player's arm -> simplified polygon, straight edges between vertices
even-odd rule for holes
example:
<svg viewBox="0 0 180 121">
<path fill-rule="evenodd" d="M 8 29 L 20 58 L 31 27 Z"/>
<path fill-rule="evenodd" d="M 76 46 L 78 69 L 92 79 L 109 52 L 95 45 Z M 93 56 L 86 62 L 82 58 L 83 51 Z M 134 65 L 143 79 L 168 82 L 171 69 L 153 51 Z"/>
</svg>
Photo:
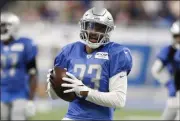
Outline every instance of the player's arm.
<svg viewBox="0 0 180 121">
<path fill-rule="evenodd" d="M 29 95 L 29 100 L 33 100 L 37 86 L 37 72 L 38 72 L 36 63 L 36 59 L 38 51 L 38 49 L 36 45 L 33 40 L 29 39 L 27 39 L 26 43 L 25 56 L 26 62 L 26 66 L 27 72 L 29 76 L 29 86 L 30 90 Z"/>
<path fill-rule="evenodd" d="M 151 70 L 153 77 L 158 80 L 161 84 L 166 84 L 171 78 L 171 76 L 169 72 L 168 71 L 167 67 L 165 66 L 164 66 L 163 62 L 159 59 L 157 59 L 154 63 Z"/>
<path fill-rule="evenodd" d="M 35 105 L 33 101 L 35 94 L 37 86 L 37 74 L 38 72 L 36 63 L 36 59 L 38 50 L 37 47 L 31 39 L 27 39 L 25 42 L 25 47 L 26 45 L 24 53 L 26 62 L 26 69 L 27 73 L 29 76 L 29 88 L 30 90 L 28 94 L 29 94 L 28 97 L 29 95 L 29 100 L 27 101 L 27 105 L 25 105 L 25 112 L 27 116 L 34 116 L 36 112 L 35 107 Z"/>
<path fill-rule="evenodd" d="M 29 79 L 29 85 L 30 89 L 29 98 L 30 100 L 34 100 L 32 99 L 34 98 L 37 86 L 37 71 L 38 73 L 37 68 L 36 61 L 36 57 L 34 57 L 34 58 L 30 60 L 27 64 L 27 71 L 28 73 L 30 78 Z"/>
<path fill-rule="evenodd" d="M 109 87 L 109 92 L 100 92 L 96 90 L 91 89 L 87 94 L 86 94 L 82 96 L 87 96 L 86 100 L 94 103 L 99 105 L 107 107 L 120 108 L 124 107 L 126 102 L 127 86 L 127 73 L 125 72 L 121 72 L 117 74 L 110 78 Z"/>
</svg>

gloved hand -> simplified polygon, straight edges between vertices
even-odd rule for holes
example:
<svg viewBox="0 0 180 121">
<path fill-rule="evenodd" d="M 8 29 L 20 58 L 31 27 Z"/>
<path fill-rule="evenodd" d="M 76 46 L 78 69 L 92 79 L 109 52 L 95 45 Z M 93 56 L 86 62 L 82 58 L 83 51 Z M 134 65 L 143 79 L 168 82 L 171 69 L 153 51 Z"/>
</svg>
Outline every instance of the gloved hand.
<svg viewBox="0 0 180 121">
<path fill-rule="evenodd" d="M 64 87 L 68 87 L 72 89 L 68 89 L 63 92 L 66 93 L 75 92 L 78 97 L 82 98 L 84 96 L 80 94 L 82 93 L 80 92 L 89 92 L 91 89 L 83 84 L 81 80 L 77 79 L 74 75 L 68 72 L 66 72 L 66 75 L 69 77 L 63 77 L 62 80 L 63 80 L 70 83 L 71 84 L 65 83 L 64 83 L 60 86 Z"/>
<path fill-rule="evenodd" d="M 33 101 L 32 100 L 28 100 L 25 106 L 25 114 L 28 118 L 29 117 L 35 116 L 36 112 L 36 107 Z"/>
<path fill-rule="evenodd" d="M 51 83 L 52 85 L 52 81 L 54 77 L 53 76 L 53 69 L 49 69 L 48 72 L 47 77 L 47 81 L 46 79 L 47 83 Z"/>
<path fill-rule="evenodd" d="M 53 100 L 58 99 L 59 99 L 59 98 L 52 88 L 53 85 L 52 81 L 54 77 L 53 76 L 53 69 L 49 69 L 47 76 L 47 81 L 46 79 L 47 83 L 47 90 L 46 91 L 48 94 Z"/>
</svg>

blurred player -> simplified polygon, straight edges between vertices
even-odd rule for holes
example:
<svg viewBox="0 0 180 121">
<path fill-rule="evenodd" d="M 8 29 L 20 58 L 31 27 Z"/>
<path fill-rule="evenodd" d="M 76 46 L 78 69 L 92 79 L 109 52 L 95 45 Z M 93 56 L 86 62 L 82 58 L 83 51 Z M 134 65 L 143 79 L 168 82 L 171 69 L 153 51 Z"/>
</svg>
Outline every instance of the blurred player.
<svg viewBox="0 0 180 121">
<path fill-rule="evenodd" d="M 78 98 L 71 102 L 70 101 L 68 112 L 63 120 L 112 120 L 114 112 L 116 108 L 121 108 L 125 106 L 127 89 L 127 77 L 131 70 L 132 66 L 132 59 L 131 55 L 130 50 L 122 45 L 110 41 L 110 34 L 114 29 L 114 22 L 112 17 L 110 13 L 106 9 L 102 9 L 92 8 L 85 13 L 82 18 L 80 22 L 81 31 L 80 36 L 83 41 L 70 44 L 64 47 L 55 59 L 54 64 L 54 68 L 66 68 L 68 72 L 66 73 L 70 78 L 63 78 L 64 81 L 72 83 L 70 84 L 62 84 L 63 87 L 70 87 L 71 89 L 63 91 L 64 93 L 75 92 Z M 54 99 L 58 98 L 51 86 L 50 80 L 53 79 L 52 69 L 48 75 L 48 92 L 50 96 Z"/>
<path fill-rule="evenodd" d="M 162 49 L 158 55 L 156 60 L 152 68 L 152 73 L 155 78 L 162 84 L 166 85 L 166 86 L 168 89 L 169 93 L 169 97 L 168 99 L 166 108 L 162 116 L 162 119 L 166 120 L 170 120 L 179 119 L 179 106 L 180 81 L 180 72 L 179 74 L 180 68 L 180 21 L 176 21 L 172 26 L 171 28 L 171 32 L 174 40 L 173 40 L 172 44 L 167 46 L 163 48 Z"/>
<path fill-rule="evenodd" d="M 35 112 L 35 105 L 33 104 L 33 100 L 37 83 L 36 80 L 37 80 L 36 73 L 37 75 L 36 62 L 37 49 L 32 40 L 27 38 L 17 38 L 17 32 L 20 26 L 20 22 L 19 18 L 15 15 L 11 13 L 1 13 L 1 22 L 0 26 L 1 32 L 1 39 L 0 43 L 1 53 L 1 86 L 0 84 L 1 92 L 1 120 L 24 120 L 29 116 L 33 115 Z"/>
</svg>

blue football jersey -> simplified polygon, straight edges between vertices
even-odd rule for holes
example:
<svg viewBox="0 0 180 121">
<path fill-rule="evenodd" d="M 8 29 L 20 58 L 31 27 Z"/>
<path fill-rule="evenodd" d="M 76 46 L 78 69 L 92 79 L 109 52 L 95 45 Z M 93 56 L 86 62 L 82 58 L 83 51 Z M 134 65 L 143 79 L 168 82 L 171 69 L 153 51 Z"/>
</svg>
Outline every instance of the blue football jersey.
<svg viewBox="0 0 180 121">
<path fill-rule="evenodd" d="M 55 59 L 54 63 L 54 67 L 67 68 L 67 71 L 71 73 L 81 80 L 87 86 L 93 89 L 98 90 L 102 92 L 109 92 L 109 78 L 110 78 L 118 73 L 122 71 L 127 71 L 128 75 L 131 70 L 132 66 L 132 57 L 129 49 L 119 44 L 112 42 L 101 47 L 94 51 L 93 53 L 89 54 L 86 53 L 84 44 L 80 42 L 76 42 L 68 45 L 64 47 Z M 115 110 L 114 108 L 104 107 L 90 102 L 83 99 L 78 98 L 74 100 L 75 101 L 69 103 L 68 113 L 67 111 L 66 117 L 69 118 L 76 120 L 80 119 L 81 120 L 112 120 L 114 111 Z"/>
<path fill-rule="evenodd" d="M 1 81 L 1 101 L 6 102 L 11 102 L 16 99 L 19 98 L 28 98 L 29 92 L 29 77 L 27 72 L 27 68 L 26 66 L 28 62 L 34 58 L 37 54 L 37 48 L 36 46 L 31 39 L 25 38 L 19 38 L 9 43 L 8 45 L 4 45 L 1 40 L 1 43 L 0 41 L 1 55 Z"/>
<path fill-rule="evenodd" d="M 173 78 L 174 72 L 176 69 L 180 69 L 180 50 L 177 50 L 174 55 L 173 58 L 173 60 L 169 60 L 169 54 L 171 46 L 172 45 L 170 45 L 163 47 L 160 51 L 160 53 L 158 53 L 157 58 L 161 60 L 163 64 L 168 70 L 169 72 L 172 76 Z M 175 96 L 176 92 L 175 86 L 174 83 L 174 79 L 172 78 L 166 85 L 168 89 L 169 93 L 169 96 Z"/>
</svg>

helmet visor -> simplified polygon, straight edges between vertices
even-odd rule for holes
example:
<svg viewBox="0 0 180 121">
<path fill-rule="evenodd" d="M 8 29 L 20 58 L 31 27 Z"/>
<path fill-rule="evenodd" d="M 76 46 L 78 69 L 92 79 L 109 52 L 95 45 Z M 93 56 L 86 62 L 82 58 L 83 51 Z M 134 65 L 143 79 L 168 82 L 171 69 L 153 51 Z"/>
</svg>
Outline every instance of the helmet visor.
<svg viewBox="0 0 180 121">
<path fill-rule="evenodd" d="M 88 40 L 93 43 L 100 43 L 102 39 L 106 34 L 112 30 L 110 27 L 104 24 L 99 23 L 90 21 L 85 21 L 81 22 L 81 30 L 86 32 L 87 36 L 88 36 Z"/>
<path fill-rule="evenodd" d="M 106 32 L 107 26 L 99 23 L 91 22 L 85 22 L 85 30 L 92 31 L 93 32 L 97 32 L 105 34 Z"/>
</svg>

